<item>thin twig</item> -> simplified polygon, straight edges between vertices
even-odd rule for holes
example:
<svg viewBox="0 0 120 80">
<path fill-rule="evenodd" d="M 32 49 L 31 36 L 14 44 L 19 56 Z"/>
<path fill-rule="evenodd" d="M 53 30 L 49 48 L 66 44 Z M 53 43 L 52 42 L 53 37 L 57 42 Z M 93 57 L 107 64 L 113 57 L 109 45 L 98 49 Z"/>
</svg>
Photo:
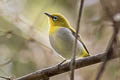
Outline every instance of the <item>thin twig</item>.
<svg viewBox="0 0 120 80">
<path fill-rule="evenodd" d="M 76 50 L 77 46 L 77 42 L 78 36 L 77 36 L 79 32 L 80 27 L 80 23 L 81 19 L 82 11 L 84 3 L 84 0 L 81 0 L 80 3 L 79 13 L 77 23 L 76 27 L 77 25 L 75 37 L 75 42 L 73 48 L 74 46 L 73 51 L 71 63 L 71 80 L 74 80 L 74 76 L 75 62 Z"/>
<path fill-rule="evenodd" d="M 111 15 L 109 9 L 102 3 L 105 3 L 101 1 L 103 0 L 100 0 L 101 3 L 103 8 L 106 12 L 108 16 L 111 20 L 113 23 L 113 33 L 108 46 L 107 49 L 107 55 L 106 53 L 105 58 L 103 64 L 101 66 L 99 71 L 96 77 L 96 80 L 100 80 L 101 77 L 105 69 L 109 59 L 109 57 L 113 56 L 113 46 L 117 45 L 116 44 L 117 39 L 117 35 L 119 31 L 119 27 L 116 22 L 115 22 L 113 18 L 114 16 Z"/>
<path fill-rule="evenodd" d="M 103 73 L 108 62 L 109 58 L 109 57 L 113 56 L 113 46 L 115 42 L 116 44 L 117 33 L 118 35 L 119 29 L 117 28 L 115 27 L 117 26 L 113 26 L 114 30 L 113 29 L 113 34 L 109 43 L 107 50 L 107 55 L 106 53 L 105 58 L 103 64 L 102 64 L 100 69 L 96 77 L 96 80 L 99 80 Z M 115 23 L 113 24 L 115 25 Z"/>
<path fill-rule="evenodd" d="M 96 80 L 99 80 L 104 71 L 106 66 L 108 62 L 109 56 L 110 58 L 113 54 L 109 52 L 113 52 L 113 44 L 116 37 L 115 31 L 114 31 L 108 46 L 107 49 L 107 55 L 106 53 L 105 58 L 103 64 L 101 66 L 96 78 Z"/>
</svg>

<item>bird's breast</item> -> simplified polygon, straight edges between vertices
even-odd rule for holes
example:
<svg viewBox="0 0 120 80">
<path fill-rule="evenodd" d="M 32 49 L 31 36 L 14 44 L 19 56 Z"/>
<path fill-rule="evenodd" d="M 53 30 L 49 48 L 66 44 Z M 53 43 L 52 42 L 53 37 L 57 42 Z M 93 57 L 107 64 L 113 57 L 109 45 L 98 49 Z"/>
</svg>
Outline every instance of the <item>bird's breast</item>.
<svg viewBox="0 0 120 80">
<path fill-rule="evenodd" d="M 72 34 L 72 32 L 67 28 L 62 27 L 55 30 L 57 31 L 53 33 L 55 34 L 50 34 L 49 36 L 50 42 L 52 46 L 56 51 L 57 52 L 62 55 L 62 56 L 66 58 L 70 58 L 72 55 L 72 51 L 73 45 L 75 38 Z M 80 51 L 80 49 L 76 49 L 78 50 L 79 53 Z M 79 48 L 79 45 L 78 46 Z"/>
</svg>

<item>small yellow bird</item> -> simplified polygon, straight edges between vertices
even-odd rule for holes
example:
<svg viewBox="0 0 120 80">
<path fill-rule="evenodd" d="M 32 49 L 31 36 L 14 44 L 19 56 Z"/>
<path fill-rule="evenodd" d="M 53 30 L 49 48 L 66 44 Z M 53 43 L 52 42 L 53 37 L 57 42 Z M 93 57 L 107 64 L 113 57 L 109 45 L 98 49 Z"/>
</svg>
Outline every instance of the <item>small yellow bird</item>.
<svg viewBox="0 0 120 80">
<path fill-rule="evenodd" d="M 61 55 L 64 59 L 68 59 L 72 58 L 73 46 L 75 40 L 75 36 L 76 32 L 75 31 L 69 24 L 65 18 L 66 17 L 61 16 L 63 15 L 57 14 L 53 14 L 51 15 L 47 13 L 44 14 L 47 15 L 49 18 L 49 27 L 50 25 L 49 32 L 49 38 L 51 45 L 55 50 L 55 51 Z M 77 44 L 76 55 L 78 57 L 85 57 L 89 56 L 89 53 L 83 42 L 81 40 L 79 34 L 78 37 L 79 40 L 77 40 Z"/>
</svg>

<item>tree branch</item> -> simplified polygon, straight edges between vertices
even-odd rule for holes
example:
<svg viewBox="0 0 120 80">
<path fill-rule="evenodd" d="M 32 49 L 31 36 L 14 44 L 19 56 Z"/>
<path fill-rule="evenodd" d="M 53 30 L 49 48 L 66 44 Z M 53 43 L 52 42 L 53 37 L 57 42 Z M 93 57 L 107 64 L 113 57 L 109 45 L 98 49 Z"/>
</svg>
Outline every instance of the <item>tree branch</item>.
<svg viewBox="0 0 120 80">
<path fill-rule="evenodd" d="M 60 74 L 70 71 L 70 62 L 68 62 L 66 63 L 61 65 L 61 66 L 58 70 L 58 66 L 55 66 L 48 68 L 40 70 L 37 71 L 26 75 L 18 78 L 13 80 L 29 80 L 44 79 L 45 78 L 54 76 Z M 105 51 L 105 53 L 101 53 L 96 55 L 91 56 L 80 59 L 77 59 L 75 63 L 76 63 L 75 68 L 76 69 L 88 66 L 94 64 L 101 62 L 104 60 L 106 53 Z M 110 59 L 108 60 L 116 58 L 120 56 L 120 54 L 117 54 L 108 58 Z"/>
</svg>

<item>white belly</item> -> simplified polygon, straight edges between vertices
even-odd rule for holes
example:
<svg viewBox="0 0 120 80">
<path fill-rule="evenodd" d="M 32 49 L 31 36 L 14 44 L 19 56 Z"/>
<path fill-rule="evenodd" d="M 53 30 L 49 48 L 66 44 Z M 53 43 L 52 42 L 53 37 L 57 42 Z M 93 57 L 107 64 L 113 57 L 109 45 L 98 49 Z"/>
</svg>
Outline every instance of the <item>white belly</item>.
<svg viewBox="0 0 120 80">
<path fill-rule="evenodd" d="M 75 38 L 72 34 L 72 33 L 69 29 L 62 27 L 58 29 L 56 33 L 56 34 L 49 35 L 50 42 L 52 46 L 56 51 L 57 52 L 62 56 L 65 58 L 69 59 L 70 58 L 71 58 L 73 50 L 72 52 L 73 48 L 73 46 L 75 39 Z M 77 51 L 76 55 L 79 56 L 81 55 L 81 51 L 83 48 L 83 47 L 79 40 L 77 42 Z"/>
</svg>

